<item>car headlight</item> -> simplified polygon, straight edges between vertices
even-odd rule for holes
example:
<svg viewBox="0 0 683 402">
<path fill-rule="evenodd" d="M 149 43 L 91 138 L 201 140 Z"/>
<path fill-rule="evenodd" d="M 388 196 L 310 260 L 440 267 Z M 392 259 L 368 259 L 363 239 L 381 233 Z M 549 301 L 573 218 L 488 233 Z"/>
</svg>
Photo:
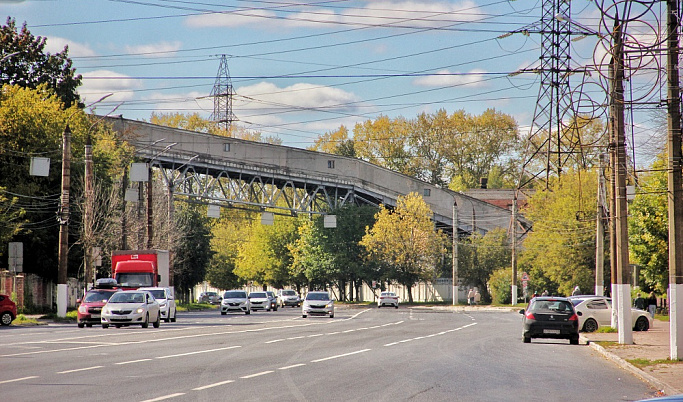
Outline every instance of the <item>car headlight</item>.
<svg viewBox="0 0 683 402">
<path fill-rule="evenodd" d="M 333 307 L 334 303 L 332 302 L 328 302 L 330 303 L 327 303 L 326 307 Z"/>
<path fill-rule="evenodd" d="M 164 303 L 161 303 L 159 304 L 160 308 L 164 308 L 166 305 L 165 301 Z"/>
<path fill-rule="evenodd" d="M 78 312 L 82 314 L 87 314 L 88 310 L 87 306 L 83 305 L 80 305 L 78 309 Z"/>
<path fill-rule="evenodd" d="M 140 307 L 136 309 L 136 313 L 139 314 L 143 313 L 144 312 L 144 308 L 142 307 Z"/>
</svg>

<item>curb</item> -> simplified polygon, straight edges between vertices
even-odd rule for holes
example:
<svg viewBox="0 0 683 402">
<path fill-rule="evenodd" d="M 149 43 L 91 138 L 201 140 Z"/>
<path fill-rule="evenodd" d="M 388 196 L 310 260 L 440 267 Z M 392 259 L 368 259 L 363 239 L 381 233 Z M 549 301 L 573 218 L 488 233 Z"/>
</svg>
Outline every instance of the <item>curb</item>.
<svg viewBox="0 0 683 402">
<path fill-rule="evenodd" d="M 601 354 L 606 358 L 612 361 L 622 368 L 640 378 L 649 384 L 663 394 L 660 396 L 669 395 L 674 395 L 681 394 L 679 390 L 654 377 L 650 374 L 633 365 L 620 357 L 610 352 L 605 348 L 596 343 L 592 342 L 580 334 L 580 341 L 589 346 Z"/>
</svg>

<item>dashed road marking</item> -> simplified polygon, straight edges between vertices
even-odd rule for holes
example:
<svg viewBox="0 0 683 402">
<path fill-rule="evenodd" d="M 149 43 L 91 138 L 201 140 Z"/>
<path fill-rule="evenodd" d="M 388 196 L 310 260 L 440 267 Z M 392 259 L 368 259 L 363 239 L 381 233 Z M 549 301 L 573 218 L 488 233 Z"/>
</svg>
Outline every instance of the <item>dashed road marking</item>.
<svg viewBox="0 0 683 402">
<path fill-rule="evenodd" d="M 227 384 L 232 383 L 235 381 L 233 380 L 225 380 L 227 381 L 223 381 L 212 384 L 207 385 L 195 388 L 194 388 L 191 390 L 198 391 L 219 386 Z"/>
<path fill-rule="evenodd" d="M 77 369 L 69 370 L 58 372 L 56 373 L 59 374 L 66 374 L 70 373 L 79 372 L 102 368 L 105 366 L 94 366 L 90 367 L 82 368 Z"/>
<path fill-rule="evenodd" d="M 307 364 L 301 363 L 298 364 L 296 364 L 288 366 L 278 368 L 278 370 L 287 370 L 293 368 L 304 366 Z"/>
<path fill-rule="evenodd" d="M 248 379 L 264 375 L 269 374 L 275 372 L 271 370 L 268 371 L 265 371 L 245 376 L 239 377 L 242 379 Z"/>
<path fill-rule="evenodd" d="M 185 395 L 185 393 L 173 393 L 175 394 L 171 394 L 155 398 L 142 401 L 143 402 L 155 402 L 164 400 L 169 399 L 180 396 Z"/>
<path fill-rule="evenodd" d="M 198 354 L 206 353 L 232 349 L 239 348 L 242 346 L 231 346 L 229 347 L 221 348 L 205 350 L 190 352 L 179 354 L 169 355 L 156 357 L 156 359 L 161 359 L 179 357 Z"/>
<path fill-rule="evenodd" d="M 334 359 L 348 356 L 366 352 L 372 350 L 370 349 L 365 349 L 357 351 L 356 351 L 339 355 L 332 356 L 330 357 L 313 360 L 310 362 L 314 363 L 321 362 Z"/>
<path fill-rule="evenodd" d="M 0 384 L 4 384 L 9 383 L 23 381 L 31 379 L 40 378 L 37 376 L 27 376 L 29 377 L 25 377 L 8 380 L 0 381 Z"/>
</svg>

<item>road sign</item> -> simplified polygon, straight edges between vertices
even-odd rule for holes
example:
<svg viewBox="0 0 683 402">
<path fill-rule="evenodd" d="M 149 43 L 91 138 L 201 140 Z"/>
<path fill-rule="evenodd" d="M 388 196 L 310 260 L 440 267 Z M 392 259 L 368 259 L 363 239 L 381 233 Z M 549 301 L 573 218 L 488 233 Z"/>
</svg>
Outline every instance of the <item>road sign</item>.
<svg viewBox="0 0 683 402">
<path fill-rule="evenodd" d="M 9 267 L 10 271 L 16 273 L 23 272 L 23 242 L 9 242 L 8 259 Z"/>
</svg>

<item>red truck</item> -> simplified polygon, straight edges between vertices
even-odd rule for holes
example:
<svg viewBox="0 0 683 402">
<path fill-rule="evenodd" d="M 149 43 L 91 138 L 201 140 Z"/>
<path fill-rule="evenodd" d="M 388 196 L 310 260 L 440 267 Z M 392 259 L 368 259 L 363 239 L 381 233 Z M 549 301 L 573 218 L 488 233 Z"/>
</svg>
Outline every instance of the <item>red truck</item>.
<svg viewBox="0 0 683 402">
<path fill-rule="evenodd" d="M 125 290 L 132 289 L 136 289 L 140 287 L 169 287 L 169 252 L 166 250 L 118 250 L 112 252 L 112 277 L 115 278 L 120 287 Z"/>
</svg>

